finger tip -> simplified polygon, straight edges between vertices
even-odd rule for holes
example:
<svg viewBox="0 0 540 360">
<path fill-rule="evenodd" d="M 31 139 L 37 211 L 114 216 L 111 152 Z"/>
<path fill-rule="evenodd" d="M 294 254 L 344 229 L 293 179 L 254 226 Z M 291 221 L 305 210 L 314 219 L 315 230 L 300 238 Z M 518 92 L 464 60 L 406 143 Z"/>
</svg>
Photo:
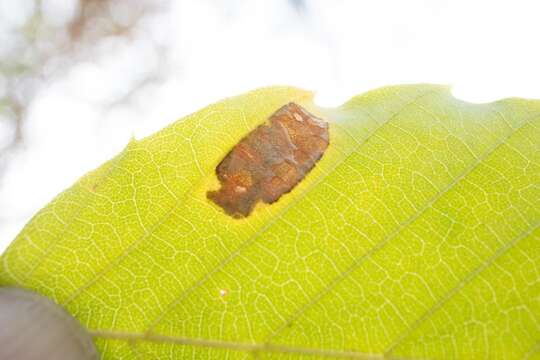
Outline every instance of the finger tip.
<svg viewBox="0 0 540 360">
<path fill-rule="evenodd" d="M 29 291 L 17 288 L 0 288 L 0 359 L 19 359 L 23 360 L 44 359 L 64 360 L 71 359 L 92 360 L 99 358 L 91 337 L 76 319 L 61 307 L 48 298 Z"/>
</svg>

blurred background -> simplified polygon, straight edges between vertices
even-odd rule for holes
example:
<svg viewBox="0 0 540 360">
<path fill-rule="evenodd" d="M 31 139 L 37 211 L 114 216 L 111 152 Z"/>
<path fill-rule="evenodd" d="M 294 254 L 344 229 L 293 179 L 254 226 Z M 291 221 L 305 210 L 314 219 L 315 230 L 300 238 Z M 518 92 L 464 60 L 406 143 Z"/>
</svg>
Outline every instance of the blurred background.
<svg viewBox="0 0 540 360">
<path fill-rule="evenodd" d="M 210 103 L 257 87 L 275 84 L 289 84 L 316 91 L 316 102 L 323 106 L 337 106 L 351 96 L 379 86 L 401 83 L 427 82 L 451 84 L 455 97 L 474 102 L 484 102 L 510 96 L 540 98 L 540 20 L 540 2 L 536 0 L 376 0 L 190 0 L 0 0 L 0 253 L 34 213 L 83 174 L 121 151 L 131 137 L 142 138 L 173 121 Z"/>
</svg>

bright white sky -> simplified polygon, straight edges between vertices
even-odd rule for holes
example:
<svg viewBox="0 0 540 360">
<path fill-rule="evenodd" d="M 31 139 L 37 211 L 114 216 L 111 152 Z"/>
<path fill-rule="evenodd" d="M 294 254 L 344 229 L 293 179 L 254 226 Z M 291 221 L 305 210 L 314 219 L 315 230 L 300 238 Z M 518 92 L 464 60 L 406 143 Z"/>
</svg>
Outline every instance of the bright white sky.
<svg viewBox="0 0 540 360">
<path fill-rule="evenodd" d="M 288 84 L 316 90 L 318 104 L 335 107 L 351 96 L 373 88 L 390 84 L 424 82 L 451 84 L 456 97 L 480 103 L 510 96 L 540 98 L 540 0 L 375 0 L 371 1 L 307 0 L 305 10 L 300 13 L 285 0 L 206 0 L 172 1 L 172 9 L 146 24 L 149 35 L 168 48 L 171 55 L 165 83 L 148 87 L 131 102 L 104 112 L 100 104 L 121 91 L 125 84 L 136 81 L 141 69 L 158 60 L 144 41 L 127 46 L 105 46 L 94 62 L 78 64 L 41 91 L 31 106 L 24 130 L 28 146 L 16 153 L 0 186 L 0 253 L 34 213 L 83 174 L 120 151 L 132 135 L 139 138 L 155 131 L 178 118 L 219 99 L 265 85 Z M 24 16 L 23 1 L 0 0 L 0 21 L 18 21 L 17 16 Z M 57 11 L 68 11 L 70 1 L 42 0 Z M 0 142 L 7 130 L 0 127 Z"/>
</svg>

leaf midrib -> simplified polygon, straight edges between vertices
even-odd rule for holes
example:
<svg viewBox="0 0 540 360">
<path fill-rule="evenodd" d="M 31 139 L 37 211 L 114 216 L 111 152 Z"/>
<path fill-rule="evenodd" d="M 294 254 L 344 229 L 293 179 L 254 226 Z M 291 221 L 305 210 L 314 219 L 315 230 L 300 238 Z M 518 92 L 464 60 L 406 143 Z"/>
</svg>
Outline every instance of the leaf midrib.
<svg viewBox="0 0 540 360">
<path fill-rule="evenodd" d="M 369 360 L 396 359 L 393 355 L 394 349 L 426 320 L 437 311 L 458 292 L 484 271 L 493 263 L 509 251 L 521 241 L 529 236 L 540 227 L 540 221 L 535 224 L 495 251 L 495 253 L 466 275 L 433 306 L 424 313 L 408 330 L 403 336 L 398 337 L 396 342 L 381 354 L 365 353 L 353 351 L 312 348 L 275 344 L 267 342 L 252 343 L 172 336 L 149 333 L 135 333 L 110 330 L 103 330 L 89 329 L 88 331 L 92 337 L 127 341 L 134 346 L 139 342 L 163 343 L 222 349 L 255 353 L 263 352 L 290 353 L 322 357 L 334 357 Z M 539 344 L 534 344 L 526 355 L 532 355 L 540 349 Z M 400 356 L 399 360 L 407 360 Z"/>
<path fill-rule="evenodd" d="M 456 286 L 453 287 L 441 297 L 426 311 L 409 326 L 405 329 L 404 333 L 413 333 L 417 327 L 432 315 L 446 303 L 452 296 L 456 294 L 468 283 L 475 277 L 488 267 L 490 262 L 489 259 L 497 258 L 515 246 L 515 244 L 521 239 L 514 239 L 500 248 L 486 260 L 482 260 L 482 264 L 476 267 L 465 276 L 458 281 Z M 394 231 L 390 234 L 391 238 L 379 247 L 379 243 L 369 250 L 370 254 L 363 254 L 362 257 L 366 257 L 366 259 L 374 253 L 380 250 L 403 230 L 417 219 L 421 214 L 432 206 L 436 201 L 442 197 L 449 191 L 469 173 L 471 172 L 482 163 L 485 158 L 486 158 L 500 146 L 505 144 L 508 139 L 516 133 L 519 129 L 528 124 L 529 121 L 521 120 L 525 122 L 515 129 L 507 121 L 503 114 L 496 110 L 492 110 L 501 116 L 504 122 L 510 129 L 514 130 L 503 140 L 497 144 L 492 148 L 488 149 L 487 153 L 484 151 L 483 159 L 479 160 L 470 171 L 465 170 L 465 173 L 454 178 L 447 188 L 433 197 L 426 205 L 419 209 L 419 213 L 416 213 L 400 225 L 399 225 L 395 234 Z M 191 282 L 181 293 L 180 298 L 176 298 L 172 303 L 168 304 L 163 312 L 158 318 L 164 316 L 170 309 L 174 305 L 190 294 L 196 289 L 204 284 L 214 273 L 218 271 L 224 266 L 233 260 L 236 254 L 240 252 L 254 242 L 261 236 L 258 236 L 270 227 L 292 206 L 303 197 L 299 197 L 272 218 L 267 224 L 245 241 L 240 244 L 228 257 L 219 262 L 215 268 L 201 277 L 200 276 L 196 282 Z M 381 127 L 385 125 L 394 117 L 402 113 L 406 107 L 412 104 L 421 107 L 420 104 L 416 103 L 418 99 L 426 95 L 431 92 L 427 92 L 419 96 L 409 103 L 405 104 L 395 113 L 387 119 L 383 120 L 381 124 L 376 127 L 361 143 L 351 134 L 344 132 L 360 145 L 354 148 L 348 155 L 344 152 L 343 154 L 343 158 L 340 157 L 335 165 L 328 173 L 324 173 L 315 179 L 318 180 L 312 184 L 301 195 L 303 196 L 318 185 L 340 165 L 363 144 Z M 141 336 L 145 339 L 138 339 L 141 340 L 154 341 L 151 339 L 164 338 L 176 339 L 169 342 L 179 343 L 178 339 L 184 339 L 191 342 L 191 345 L 197 346 L 206 342 L 212 343 L 235 344 L 254 346 L 260 348 L 264 348 L 263 351 L 268 347 L 281 347 L 281 345 L 273 344 L 269 344 L 266 340 L 259 344 L 229 342 L 218 340 L 213 340 L 195 339 L 161 335 L 157 334 L 151 334 L 149 331 L 141 334 L 135 333 L 130 333 L 126 335 L 126 339 L 133 336 L 137 337 Z M 117 259 L 119 263 L 122 259 L 122 258 L 129 255 L 131 245 L 135 246 L 139 244 L 130 244 L 123 252 L 110 263 L 107 263 L 106 268 L 102 270 L 104 274 L 110 270 L 109 266 L 114 266 Z M 314 305 L 328 293 L 330 293 L 331 289 L 326 291 L 327 287 L 326 286 L 321 290 L 326 292 L 319 297 L 318 296 L 320 292 L 318 292 L 312 297 L 308 303 L 301 307 L 301 309 L 306 308 L 306 309 Z M 391 354 L 393 350 L 402 340 L 407 338 L 407 334 L 402 334 L 396 337 L 395 336 L 396 341 L 385 353 L 381 355 L 374 354 L 378 360 L 386 355 Z M 109 338 L 114 338 L 115 334 L 124 334 L 120 332 L 94 330 L 96 337 L 108 338 L 108 333 L 112 336 Z M 77 296 L 77 295 L 83 292 L 94 283 L 94 281 L 86 287 L 81 287 L 75 290 L 77 292 L 72 295 L 74 300 Z M 300 351 L 306 350 L 308 355 L 312 349 L 285 346 L 286 349 L 294 349 L 290 352 L 295 352 L 296 348 Z M 347 268 L 345 271 L 340 273 L 336 278 L 341 278 L 338 282 L 347 278 Z M 362 356 L 370 356 L 373 354 L 367 354 L 352 352 L 353 356 L 359 355 Z M 538 350 L 538 343 L 530 349 L 533 353 Z M 140 244 L 146 237 L 146 230 L 143 234 L 143 238 L 136 240 Z M 315 351 L 328 352 L 333 352 L 333 350 L 315 349 Z M 189 190 L 186 194 L 182 194 L 180 198 L 184 199 L 188 197 L 183 195 L 189 195 Z M 533 232 L 537 228 L 538 224 L 527 232 Z M 200 184 L 200 181 L 196 181 L 193 188 Z M 297 317 L 301 317 L 304 312 L 303 310 Z M 347 352 L 337 351 L 341 354 L 347 354 Z M 499 137 L 494 141 L 496 142 L 503 137 Z M 91 280 L 99 281 L 99 277 Z M 176 205 L 169 211 L 173 212 Z M 262 351 L 260 350 L 254 349 L 249 351 Z M 472 154 L 476 161 L 477 160 L 475 154 Z M 201 178 L 204 177 L 205 174 L 201 174 Z M 151 225 L 149 233 L 152 233 Z M 333 284 L 334 280 L 332 280 L 329 284 Z M 355 264 L 357 259 L 352 263 Z M 269 352 L 273 350 L 265 350 Z M 408 220 L 414 217 L 411 221 Z M 157 221 L 160 223 L 163 221 Z M 383 239 L 383 242 L 387 239 Z M 279 327 L 277 333 L 279 333 Z M 198 345 L 197 342 L 201 343 Z M 323 354 L 322 356 L 327 356 Z"/>
<path fill-rule="evenodd" d="M 372 360 L 393 359 L 380 354 L 371 354 L 352 351 L 332 350 L 328 350 L 313 348 L 307 348 L 292 346 L 285 346 L 274 344 L 250 343 L 192 338 L 143 333 L 132 333 L 116 331 L 92 330 L 88 330 L 92 337 L 105 339 L 126 341 L 132 344 L 140 342 L 149 342 L 163 344 L 163 343 L 201 347 L 256 353 L 262 353 L 266 352 L 296 354 L 324 357 L 333 357 L 366 360 Z M 401 357 L 400 360 L 406 360 Z"/>
</svg>

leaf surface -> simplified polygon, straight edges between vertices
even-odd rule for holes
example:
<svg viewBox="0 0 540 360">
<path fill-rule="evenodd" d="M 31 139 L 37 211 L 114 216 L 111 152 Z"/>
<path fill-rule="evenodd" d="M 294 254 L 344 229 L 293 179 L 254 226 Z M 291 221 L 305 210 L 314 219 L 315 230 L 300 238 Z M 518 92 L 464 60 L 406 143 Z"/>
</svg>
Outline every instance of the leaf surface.
<svg viewBox="0 0 540 360">
<path fill-rule="evenodd" d="M 64 306 L 89 329 L 105 359 L 160 358 L 363 358 L 539 358 L 540 354 L 540 100 L 507 99 L 488 104 L 469 104 L 453 98 L 446 87 L 431 85 L 412 85 L 382 88 L 356 97 L 335 109 L 314 106 L 311 92 L 285 87 L 266 88 L 221 101 L 183 119 L 145 139 L 131 141 L 122 153 L 82 178 L 36 214 L 2 256 L 0 264 L 0 285 L 14 285 L 34 289 Z M 207 192 L 219 188 L 215 167 L 238 142 L 282 106 L 293 101 L 329 123 L 330 142 L 322 158 L 299 184 L 273 204 L 258 204 L 246 218 L 232 218 L 207 198 Z"/>
</svg>

